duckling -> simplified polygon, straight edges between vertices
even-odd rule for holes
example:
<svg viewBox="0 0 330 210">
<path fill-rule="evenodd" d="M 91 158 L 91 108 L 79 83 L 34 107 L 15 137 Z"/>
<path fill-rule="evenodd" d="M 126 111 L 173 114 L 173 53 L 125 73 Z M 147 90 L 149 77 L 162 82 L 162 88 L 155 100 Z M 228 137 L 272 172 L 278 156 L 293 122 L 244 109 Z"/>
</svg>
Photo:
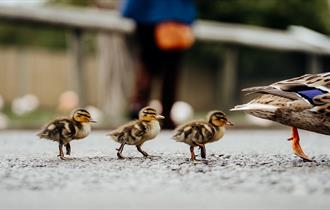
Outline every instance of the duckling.
<svg viewBox="0 0 330 210">
<path fill-rule="evenodd" d="M 85 138 L 91 131 L 91 127 L 90 123 L 96 123 L 91 117 L 90 113 L 84 109 L 78 109 L 73 111 L 70 118 L 65 118 L 57 119 L 49 123 L 43 127 L 41 131 L 37 134 L 40 138 L 44 138 L 50 140 L 57 141 L 59 144 L 59 152 L 58 157 L 63 160 L 68 159 L 64 157 L 63 146 L 65 146 L 67 155 L 71 155 L 71 148 L 70 143 L 72 140 L 76 140 Z"/>
<path fill-rule="evenodd" d="M 138 151 L 145 157 L 149 156 L 148 153 L 142 150 L 141 147 L 144 142 L 155 138 L 160 132 L 161 128 L 158 120 L 165 118 L 161 115 L 157 114 L 156 109 L 149 107 L 143 107 L 139 112 L 139 119 L 129 122 L 110 132 L 108 135 L 112 137 L 113 140 L 121 144 L 117 151 L 117 156 L 119 159 L 123 159 L 122 153 L 123 149 L 126 144 L 131 145 L 135 145 Z"/>
<path fill-rule="evenodd" d="M 274 121 L 292 127 L 292 135 L 288 140 L 292 141 L 292 146 L 293 153 L 301 158 L 305 161 L 313 161 L 304 152 L 299 143 L 300 140 L 298 132 L 298 128 L 326 135 L 330 135 L 330 72 L 324 72 L 326 73 L 314 74 L 308 74 L 274 83 L 267 86 L 263 86 L 247 88 L 242 90 L 251 94 L 261 94 L 245 104 L 239 105 L 230 110 L 233 111 L 244 111 L 257 117 Z"/>
<path fill-rule="evenodd" d="M 194 152 L 194 147 L 197 146 L 201 149 L 201 156 L 204 160 L 206 157 L 206 153 L 205 144 L 213 142 L 220 140 L 223 136 L 225 132 L 225 126 L 233 126 L 233 123 L 228 120 L 224 112 L 215 110 L 217 111 L 212 111 L 208 113 L 207 117 L 208 121 L 202 120 L 198 120 L 192 121 L 177 127 L 174 132 L 174 134 L 172 138 L 179 142 L 182 142 L 190 145 L 191 161 L 196 160 L 196 156 Z"/>
</svg>

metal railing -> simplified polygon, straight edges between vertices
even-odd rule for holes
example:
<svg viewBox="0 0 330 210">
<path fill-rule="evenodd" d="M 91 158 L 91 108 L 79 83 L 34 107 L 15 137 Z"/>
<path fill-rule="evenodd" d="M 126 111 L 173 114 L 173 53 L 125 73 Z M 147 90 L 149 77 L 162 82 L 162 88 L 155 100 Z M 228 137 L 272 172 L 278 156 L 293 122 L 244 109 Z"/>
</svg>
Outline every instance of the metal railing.
<svg viewBox="0 0 330 210">
<path fill-rule="evenodd" d="M 314 73 L 321 71 L 318 58 L 319 55 L 330 55 L 330 41 L 328 37 L 318 33 L 302 27 L 294 26 L 285 31 L 271 29 L 248 25 L 223 23 L 201 20 L 197 20 L 193 26 L 193 30 L 198 41 L 224 43 L 232 44 L 227 46 L 227 51 L 224 56 L 224 64 L 220 70 L 219 79 L 222 81 L 219 90 L 224 90 L 221 97 L 223 100 L 230 101 L 235 89 L 234 89 L 237 71 L 238 50 L 231 45 L 241 45 L 258 48 L 263 48 L 282 51 L 292 51 L 303 52 L 309 55 L 309 72 Z M 68 28 L 72 33 L 72 42 L 71 46 L 75 61 L 75 65 L 74 69 L 79 76 L 77 82 L 78 86 L 77 91 L 84 105 L 83 77 L 84 73 L 83 67 L 82 34 L 86 31 L 90 31 L 110 33 L 129 34 L 133 33 L 135 26 L 134 22 L 129 19 L 121 17 L 116 11 L 82 8 L 58 7 L 22 7 L 0 6 L 0 20 L 4 20 L 16 22 L 29 22 L 38 25 L 50 25 Z"/>
</svg>

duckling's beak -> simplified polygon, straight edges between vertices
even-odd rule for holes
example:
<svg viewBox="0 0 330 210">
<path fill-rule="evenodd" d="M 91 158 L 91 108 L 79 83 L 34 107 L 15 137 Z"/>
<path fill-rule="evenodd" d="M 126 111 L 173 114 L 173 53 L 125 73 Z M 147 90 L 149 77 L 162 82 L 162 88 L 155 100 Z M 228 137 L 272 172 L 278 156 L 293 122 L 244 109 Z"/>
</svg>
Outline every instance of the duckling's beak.
<svg viewBox="0 0 330 210">
<path fill-rule="evenodd" d="M 156 119 L 158 120 L 163 119 L 165 119 L 165 117 L 161 115 L 156 115 Z"/>
<path fill-rule="evenodd" d="M 228 126 L 234 126 L 234 124 L 228 120 L 226 122 L 227 127 Z"/>
<path fill-rule="evenodd" d="M 98 122 L 97 121 L 93 119 L 90 119 L 89 122 L 94 123 Z"/>
</svg>

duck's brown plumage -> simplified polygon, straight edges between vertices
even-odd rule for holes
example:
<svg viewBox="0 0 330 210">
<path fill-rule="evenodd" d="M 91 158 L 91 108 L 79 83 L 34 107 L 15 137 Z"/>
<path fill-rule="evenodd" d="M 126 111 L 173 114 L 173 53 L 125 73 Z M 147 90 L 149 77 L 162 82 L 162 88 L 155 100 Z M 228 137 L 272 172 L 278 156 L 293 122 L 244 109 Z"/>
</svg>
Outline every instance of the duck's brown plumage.
<svg viewBox="0 0 330 210">
<path fill-rule="evenodd" d="M 248 94 L 257 93 L 261 94 L 246 104 L 239 105 L 232 109 L 233 111 L 240 110 L 244 111 L 254 116 L 278 122 L 287 125 L 323 134 L 330 135 L 330 72 L 319 74 L 308 74 L 298 77 L 274 83 L 268 86 L 255 87 L 243 89 L 243 91 L 250 93 Z M 316 95 L 307 96 L 301 95 L 307 91 L 318 91 Z"/>
<path fill-rule="evenodd" d="M 294 153 L 306 160 L 311 160 L 303 152 L 299 144 L 299 137 L 297 129 L 298 128 L 323 134 L 330 135 L 330 72 L 315 74 L 309 74 L 277 82 L 267 86 L 263 86 L 247 88 L 242 90 L 249 94 L 253 94 L 257 93 L 260 94 L 248 103 L 236 106 L 232 111 L 244 111 L 257 117 L 271 120 L 286 125 L 293 127 L 293 133 L 291 138 L 292 142 L 292 146 Z"/>
</svg>

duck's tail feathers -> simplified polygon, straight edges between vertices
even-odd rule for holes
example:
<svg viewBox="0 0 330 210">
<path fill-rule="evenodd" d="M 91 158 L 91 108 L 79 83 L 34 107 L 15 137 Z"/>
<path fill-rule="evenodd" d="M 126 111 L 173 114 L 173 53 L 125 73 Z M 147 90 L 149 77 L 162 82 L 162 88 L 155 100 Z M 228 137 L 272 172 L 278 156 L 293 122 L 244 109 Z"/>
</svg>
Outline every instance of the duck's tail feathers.
<svg viewBox="0 0 330 210">
<path fill-rule="evenodd" d="M 182 141 L 180 137 L 181 137 L 180 134 L 176 134 L 174 135 L 170 138 L 176 141 Z"/>
<path fill-rule="evenodd" d="M 114 131 L 110 131 L 110 132 L 105 135 L 107 136 L 116 136 L 116 133 Z"/>
<path fill-rule="evenodd" d="M 40 131 L 37 133 L 36 132 L 36 137 L 37 135 L 40 139 L 45 138 L 46 138 L 48 134 L 49 133 L 43 130 L 42 130 Z"/>
<path fill-rule="evenodd" d="M 242 89 L 241 91 L 246 92 L 253 92 L 251 93 L 260 92 L 271 88 L 268 86 L 254 86 L 256 87 L 251 87 Z"/>
<path fill-rule="evenodd" d="M 259 93 L 266 94 L 270 94 L 282 97 L 287 98 L 294 100 L 302 98 L 297 94 L 298 93 L 288 91 L 280 90 L 282 89 L 271 86 L 260 86 L 258 87 L 253 87 L 242 89 L 243 92 L 246 92 L 246 95 L 249 95 Z"/>
<path fill-rule="evenodd" d="M 232 111 L 260 111 L 273 112 L 273 113 L 279 108 L 273 105 L 266 104 L 254 103 L 248 103 L 246 104 L 238 105 L 231 109 L 229 110 Z"/>
</svg>

